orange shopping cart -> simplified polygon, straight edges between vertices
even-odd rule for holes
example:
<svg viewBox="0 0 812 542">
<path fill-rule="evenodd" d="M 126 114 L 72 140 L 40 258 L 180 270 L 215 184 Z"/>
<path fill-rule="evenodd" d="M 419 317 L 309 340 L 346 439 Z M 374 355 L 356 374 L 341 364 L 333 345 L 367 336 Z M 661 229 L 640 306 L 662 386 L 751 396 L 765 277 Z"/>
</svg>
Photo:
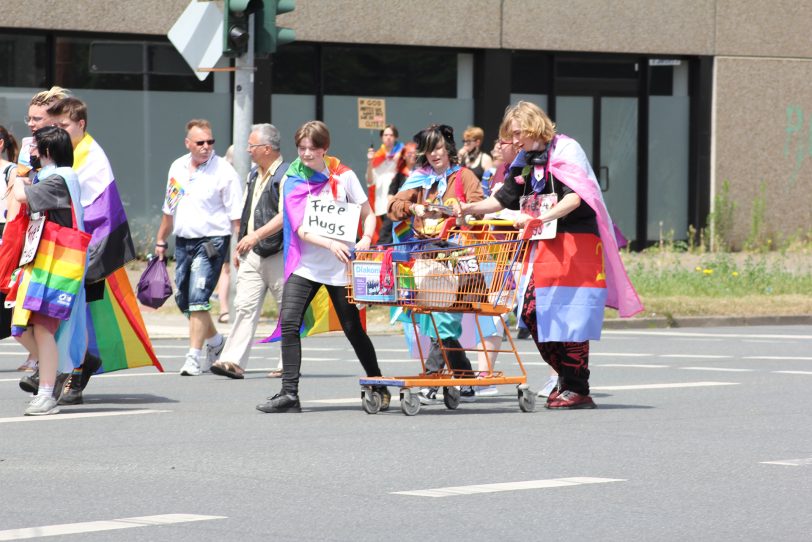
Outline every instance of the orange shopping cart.
<svg viewBox="0 0 812 542">
<path fill-rule="evenodd" d="M 527 386 L 527 375 L 503 315 L 513 310 L 516 302 L 518 276 L 528 255 L 528 240 L 537 226 L 536 221 L 520 232 L 512 227 L 512 222 L 503 220 L 475 220 L 458 227 L 450 218 L 440 238 L 415 241 L 363 251 L 355 251 L 354 258 L 348 265 L 350 302 L 359 304 L 396 306 L 409 312 L 416 337 L 418 333 L 417 315 L 427 315 L 435 332 L 439 336 L 434 312 L 472 313 L 479 316 L 497 316 L 509 344 L 509 349 L 490 350 L 484 344 L 477 348 L 448 348 L 439 343 L 445 367 L 439 371 L 426 373 L 426 354 L 418 341 L 417 345 L 422 369 L 420 374 L 412 376 L 362 378 L 362 407 L 369 414 L 376 414 L 381 408 L 382 398 L 375 386 L 400 387 L 400 406 L 403 413 L 411 417 L 420 411 L 421 405 L 417 392 L 422 387 L 443 387 L 443 402 L 448 409 L 456 409 L 460 402 L 460 386 L 516 385 L 519 407 L 525 413 L 535 409 L 536 396 Z M 489 369 L 486 377 L 477 371 L 453 370 L 447 352 L 454 351 L 484 352 Z M 494 356 L 500 353 L 513 354 L 520 374 L 510 375 L 493 369 Z M 474 317 L 479 337 L 483 336 L 479 319 Z"/>
</svg>

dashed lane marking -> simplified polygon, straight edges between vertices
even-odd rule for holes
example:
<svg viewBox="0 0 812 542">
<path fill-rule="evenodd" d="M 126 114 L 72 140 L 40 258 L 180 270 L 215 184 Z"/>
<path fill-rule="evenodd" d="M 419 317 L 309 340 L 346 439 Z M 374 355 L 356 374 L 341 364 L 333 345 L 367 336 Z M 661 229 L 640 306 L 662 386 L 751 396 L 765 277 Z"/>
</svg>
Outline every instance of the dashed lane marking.
<svg viewBox="0 0 812 542">
<path fill-rule="evenodd" d="M 623 479 L 598 478 L 586 477 L 563 478 L 542 480 L 535 480 L 501 483 L 460 486 L 446 487 L 430 489 L 392 492 L 392 494 L 436 498 L 478 494 L 525 490 L 536 489 L 544 489 L 576 486 L 581 485 L 628 481 Z"/>
<path fill-rule="evenodd" d="M 679 367 L 680 370 L 709 371 L 730 372 L 753 372 L 753 369 L 738 368 L 716 367 Z"/>
<path fill-rule="evenodd" d="M 86 522 L 43 526 L 0 531 L 0 541 L 10 541 L 55 536 L 87 533 L 126 529 L 140 527 L 145 527 L 221 519 L 226 519 L 226 516 L 214 516 L 190 514 L 164 514 L 160 515 L 135 517 Z"/>
<path fill-rule="evenodd" d="M 728 355 L 709 355 L 699 354 L 695 355 L 683 354 L 662 354 L 657 357 L 666 358 L 672 358 L 695 359 L 729 359 L 733 357 Z"/>
<path fill-rule="evenodd" d="M 787 466 L 805 466 L 812 465 L 812 458 L 802 458 L 800 459 L 790 459 L 786 460 L 766 461 L 760 463 L 765 464 Z"/>
<path fill-rule="evenodd" d="M 746 356 L 741 359 L 754 360 L 774 360 L 785 361 L 783 360 L 792 361 L 812 361 L 812 357 L 798 356 Z"/>
<path fill-rule="evenodd" d="M 718 386 L 738 385 L 740 383 L 734 382 L 724 382 L 703 381 L 699 382 L 672 383 L 652 384 L 630 385 L 608 386 L 591 386 L 591 390 L 610 391 L 633 390 L 650 390 L 659 389 L 682 388 L 707 387 Z"/>
<path fill-rule="evenodd" d="M 803 375 L 812 375 L 812 371 L 771 371 L 772 373 L 777 374 L 784 374 Z"/>
<path fill-rule="evenodd" d="M 148 414 L 166 413 L 172 411 L 168 410 L 137 409 L 139 410 L 124 410 L 101 412 L 73 413 L 63 413 L 55 415 L 41 416 L 24 416 L 4 418 L 0 418 L 0 423 L 32 422 L 53 421 L 60 421 L 84 418 L 92 418 L 116 416 L 122 416 Z"/>
<path fill-rule="evenodd" d="M 812 335 L 774 334 L 737 334 L 701 332 L 660 331 L 637 330 L 604 330 L 603 333 L 607 335 L 625 335 L 648 336 L 683 337 L 716 337 L 724 339 L 740 338 L 743 339 L 768 339 L 797 340 L 801 339 L 808 340 L 812 340 Z"/>
</svg>

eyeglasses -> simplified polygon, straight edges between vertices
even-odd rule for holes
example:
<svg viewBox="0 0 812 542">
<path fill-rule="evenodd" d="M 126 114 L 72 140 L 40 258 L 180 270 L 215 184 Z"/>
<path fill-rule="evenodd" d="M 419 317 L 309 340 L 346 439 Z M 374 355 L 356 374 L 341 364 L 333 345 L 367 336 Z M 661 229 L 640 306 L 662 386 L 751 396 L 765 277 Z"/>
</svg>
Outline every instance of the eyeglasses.
<svg viewBox="0 0 812 542">
<path fill-rule="evenodd" d="M 44 120 L 44 117 L 30 116 L 26 115 L 25 117 L 24 115 L 24 122 L 27 124 L 31 122 L 38 123 Z"/>
<path fill-rule="evenodd" d="M 255 148 L 256 147 L 269 146 L 269 144 L 248 144 L 248 148 L 251 149 Z"/>
<path fill-rule="evenodd" d="M 209 144 L 207 145 L 212 146 L 215 144 L 215 139 L 210 139 L 208 140 L 194 141 L 195 145 L 201 147 L 205 144 Z"/>
</svg>

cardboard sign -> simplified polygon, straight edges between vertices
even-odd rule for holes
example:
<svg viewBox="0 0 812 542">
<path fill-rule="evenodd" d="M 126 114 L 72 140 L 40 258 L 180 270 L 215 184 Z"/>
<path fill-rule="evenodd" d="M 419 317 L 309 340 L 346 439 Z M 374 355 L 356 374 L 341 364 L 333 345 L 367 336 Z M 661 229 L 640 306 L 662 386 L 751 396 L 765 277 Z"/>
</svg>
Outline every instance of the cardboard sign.
<svg viewBox="0 0 812 542">
<path fill-rule="evenodd" d="M 337 240 L 355 243 L 360 217 L 361 205 L 347 202 L 340 202 L 330 199 L 321 199 L 308 196 L 307 205 L 302 225 L 306 231 Z"/>
<path fill-rule="evenodd" d="M 31 218 L 26 232 L 24 245 L 18 266 L 23 266 L 33 261 L 36 255 L 43 231 L 45 222 L 45 216 L 41 215 L 37 218 Z"/>
<path fill-rule="evenodd" d="M 358 125 L 359 129 L 383 130 L 386 124 L 386 108 L 384 99 L 370 98 L 358 98 Z"/>
<path fill-rule="evenodd" d="M 384 293 L 381 283 L 381 270 L 382 262 L 368 261 L 352 261 L 353 292 L 353 296 L 357 301 L 372 302 L 395 302 L 397 289 L 393 288 Z M 393 274 L 397 272 L 393 268 Z M 395 280 L 398 278 L 395 274 Z"/>
<path fill-rule="evenodd" d="M 536 194 L 520 197 L 520 208 L 521 212 L 537 218 L 544 212 L 553 207 L 558 202 L 557 193 L 551 193 L 547 194 Z M 536 229 L 534 235 L 529 239 L 538 240 L 551 239 L 555 237 L 557 232 L 557 218 L 542 225 Z"/>
</svg>

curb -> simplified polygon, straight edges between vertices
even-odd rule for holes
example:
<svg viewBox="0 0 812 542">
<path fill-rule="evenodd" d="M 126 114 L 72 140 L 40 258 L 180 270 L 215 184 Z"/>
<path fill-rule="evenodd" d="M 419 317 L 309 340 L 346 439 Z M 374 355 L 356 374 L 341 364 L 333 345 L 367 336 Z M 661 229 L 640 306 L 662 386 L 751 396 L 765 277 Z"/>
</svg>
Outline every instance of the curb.
<svg viewBox="0 0 812 542">
<path fill-rule="evenodd" d="M 623 319 L 608 319 L 604 321 L 603 330 L 659 329 L 672 328 L 707 327 L 781 326 L 798 325 L 812 325 L 812 315 L 776 315 L 770 316 L 736 317 L 718 316 L 707 316 L 668 318 L 664 317 Z M 173 322 L 171 318 L 165 318 L 156 319 L 144 317 L 150 339 L 188 339 L 188 328 L 185 323 Z M 368 335 L 377 336 L 402 335 L 397 327 L 386 325 L 373 325 L 368 328 Z M 256 333 L 256 337 L 265 337 L 273 333 L 273 326 L 265 324 L 260 324 Z M 341 331 L 332 333 L 341 335 Z"/>
</svg>

